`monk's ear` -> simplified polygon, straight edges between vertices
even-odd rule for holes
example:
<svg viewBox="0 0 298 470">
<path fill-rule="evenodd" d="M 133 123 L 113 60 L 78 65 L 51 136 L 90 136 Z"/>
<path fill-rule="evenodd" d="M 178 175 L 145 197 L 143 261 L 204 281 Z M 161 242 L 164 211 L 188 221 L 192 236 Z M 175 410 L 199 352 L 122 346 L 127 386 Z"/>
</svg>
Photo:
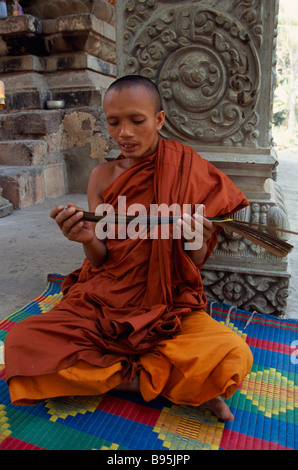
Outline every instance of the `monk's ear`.
<svg viewBox="0 0 298 470">
<path fill-rule="evenodd" d="M 165 112 L 162 110 L 158 112 L 156 116 L 156 130 L 159 131 L 161 130 L 164 124 L 165 118 Z"/>
</svg>

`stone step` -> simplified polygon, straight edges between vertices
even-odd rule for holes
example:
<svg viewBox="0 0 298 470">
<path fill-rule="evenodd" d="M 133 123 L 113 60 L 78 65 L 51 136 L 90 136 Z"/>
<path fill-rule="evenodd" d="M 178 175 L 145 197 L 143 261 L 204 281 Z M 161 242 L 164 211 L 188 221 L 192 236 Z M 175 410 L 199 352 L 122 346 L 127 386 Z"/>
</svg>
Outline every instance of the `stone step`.
<svg viewBox="0 0 298 470">
<path fill-rule="evenodd" d="M 33 109 L 43 109 L 45 106 L 45 102 L 50 99 L 50 92 L 48 88 L 46 77 L 41 73 L 33 71 L 21 72 L 15 73 L 4 73 L 0 75 L 5 85 L 6 103 L 5 110 L 10 111 L 18 109 L 18 110 Z"/>
<path fill-rule="evenodd" d="M 1 49 L 1 55 L 3 56 L 33 54 L 39 56 L 44 56 L 46 52 L 42 38 L 42 21 L 38 18 L 28 15 L 22 15 L 18 16 L 10 16 L 0 21 Z"/>
<path fill-rule="evenodd" d="M 3 188 L 3 194 L 12 204 L 14 209 L 22 209 L 23 207 L 30 206 L 43 201 L 47 198 L 58 197 L 66 193 L 66 189 L 64 175 L 64 163 L 59 163 L 51 164 L 44 166 L 40 165 L 22 166 L 14 166 L 0 165 L 0 188 Z"/>
<path fill-rule="evenodd" d="M 0 166 L 0 185 L 3 189 L 3 193 L 8 200 L 13 204 L 14 209 L 20 209 L 44 200 L 44 185 L 43 166 Z"/>
<path fill-rule="evenodd" d="M 41 140 L 5 140 L 0 142 L 0 165 L 19 166 L 28 166 L 41 164 L 44 156 L 47 154 L 48 149 L 48 145 L 45 141 Z"/>
<path fill-rule="evenodd" d="M 1 138 L 4 140 L 15 139 L 21 139 L 28 138 L 37 139 L 45 135 L 57 133 L 64 116 L 63 110 L 31 110 L 30 112 L 26 111 L 18 111 L 0 115 Z"/>
</svg>

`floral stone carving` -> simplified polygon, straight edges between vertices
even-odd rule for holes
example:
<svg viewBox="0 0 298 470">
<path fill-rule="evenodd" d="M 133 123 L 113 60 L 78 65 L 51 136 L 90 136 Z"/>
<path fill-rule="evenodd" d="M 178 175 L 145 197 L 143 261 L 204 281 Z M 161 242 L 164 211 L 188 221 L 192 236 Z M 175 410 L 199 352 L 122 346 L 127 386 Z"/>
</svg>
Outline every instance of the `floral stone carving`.
<svg viewBox="0 0 298 470">
<path fill-rule="evenodd" d="M 204 290 L 209 300 L 212 301 L 222 302 L 250 311 L 256 311 L 260 313 L 265 313 L 281 315 L 285 313 L 285 309 L 288 295 L 289 281 L 288 277 L 283 278 L 279 277 L 262 275 L 253 275 L 241 273 L 232 273 L 225 271 L 205 271 L 201 272 L 204 285 Z"/>
<path fill-rule="evenodd" d="M 124 65 L 124 72 L 144 75 L 154 80 L 160 88 L 167 117 L 163 135 L 170 138 L 174 136 L 181 140 L 199 143 L 215 144 L 255 146 L 256 127 L 259 121 L 255 109 L 260 89 L 260 66 L 257 51 L 258 40 L 253 41 L 245 24 L 229 14 L 203 2 L 189 3 L 172 7 L 170 1 L 168 6 L 154 14 L 155 1 L 145 2 L 139 1 L 125 1 L 125 12 L 128 16 L 125 24 L 124 41 L 124 50 L 127 55 Z M 150 19 L 146 22 L 140 23 L 141 19 L 145 20 L 148 13 Z"/>
</svg>

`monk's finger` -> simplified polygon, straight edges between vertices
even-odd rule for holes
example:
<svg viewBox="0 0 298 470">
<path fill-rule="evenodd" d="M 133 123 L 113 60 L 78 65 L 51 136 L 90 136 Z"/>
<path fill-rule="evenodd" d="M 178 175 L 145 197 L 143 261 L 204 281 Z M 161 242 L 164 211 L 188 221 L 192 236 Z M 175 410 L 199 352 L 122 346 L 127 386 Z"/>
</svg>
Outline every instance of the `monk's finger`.
<svg viewBox="0 0 298 470">
<path fill-rule="evenodd" d="M 84 209 L 77 206 L 70 202 L 68 203 L 67 204 L 67 208 L 75 208 L 77 210 L 84 211 Z"/>
<path fill-rule="evenodd" d="M 75 213 L 75 208 L 73 207 L 68 207 L 70 208 L 65 208 L 57 214 L 57 215 L 55 219 L 58 224 L 58 225 L 62 224 Z"/>
<path fill-rule="evenodd" d="M 206 209 L 205 205 L 201 204 L 197 204 L 199 205 L 196 205 L 196 209 L 194 215 L 194 216 L 197 215 L 204 217 L 206 217 Z"/>
<path fill-rule="evenodd" d="M 83 213 L 82 212 L 74 213 L 72 210 L 69 217 L 68 215 L 62 222 L 57 222 L 60 227 L 64 235 L 67 236 L 74 227 L 80 222 L 83 215 Z M 65 210 L 68 211 L 68 210 L 69 209 Z"/>
<path fill-rule="evenodd" d="M 201 224 L 203 228 L 204 239 L 208 240 L 212 235 L 215 229 L 215 227 L 212 221 L 208 220 L 208 219 L 197 214 L 194 214 L 194 219 L 195 219 L 197 223 Z"/>
<path fill-rule="evenodd" d="M 52 209 L 50 212 L 50 216 L 52 219 L 56 219 L 56 217 L 60 212 L 64 210 L 64 206 L 57 206 L 53 208 Z"/>
<path fill-rule="evenodd" d="M 196 223 L 195 219 L 188 214 L 184 214 L 182 219 L 179 219 L 179 224 L 181 228 L 183 237 L 189 240 L 195 238 L 197 231 L 202 230 L 202 226 Z"/>
<path fill-rule="evenodd" d="M 59 225 L 60 224 L 69 217 L 75 212 L 75 208 L 69 209 L 62 206 L 58 206 L 58 207 L 53 209 L 50 214 L 56 221 Z"/>
<path fill-rule="evenodd" d="M 81 230 L 84 226 L 84 222 L 79 220 L 77 220 L 66 233 L 67 238 L 71 240 L 76 240 Z"/>
</svg>

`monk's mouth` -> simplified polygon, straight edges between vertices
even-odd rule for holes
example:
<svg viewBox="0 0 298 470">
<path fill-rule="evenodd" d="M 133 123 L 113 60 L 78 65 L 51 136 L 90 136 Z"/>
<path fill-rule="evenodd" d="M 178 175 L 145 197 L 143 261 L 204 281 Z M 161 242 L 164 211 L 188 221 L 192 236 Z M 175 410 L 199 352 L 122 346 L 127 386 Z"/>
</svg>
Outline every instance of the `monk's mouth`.
<svg viewBox="0 0 298 470">
<path fill-rule="evenodd" d="M 135 145 L 137 144 L 122 144 L 124 143 L 120 144 L 121 149 L 126 152 L 131 152 L 135 151 L 137 146 Z"/>
</svg>

